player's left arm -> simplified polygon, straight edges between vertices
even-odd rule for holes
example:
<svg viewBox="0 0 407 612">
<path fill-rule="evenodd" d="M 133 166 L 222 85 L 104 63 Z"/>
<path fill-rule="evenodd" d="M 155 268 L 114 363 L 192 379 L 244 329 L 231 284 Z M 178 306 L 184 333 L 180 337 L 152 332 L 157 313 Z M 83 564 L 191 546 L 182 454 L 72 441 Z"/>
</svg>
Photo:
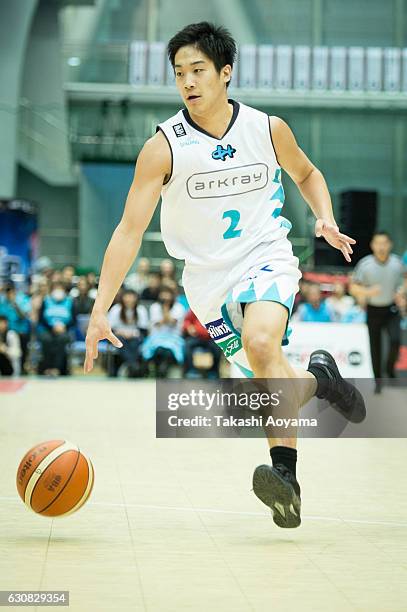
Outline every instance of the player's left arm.
<svg viewBox="0 0 407 612">
<path fill-rule="evenodd" d="M 274 116 L 269 118 L 273 144 L 279 165 L 286 171 L 297 186 L 300 192 L 316 217 L 315 232 L 317 237 L 322 236 L 332 246 L 342 251 L 346 261 L 351 262 L 350 254 L 353 253 L 351 245 L 357 243 L 354 239 L 340 232 L 335 220 L 330 196 L 326 182 L 322 173 L 309 159 L 298 145 L 293 133 L 287 124 L 280 118 Z"/>
</svg>

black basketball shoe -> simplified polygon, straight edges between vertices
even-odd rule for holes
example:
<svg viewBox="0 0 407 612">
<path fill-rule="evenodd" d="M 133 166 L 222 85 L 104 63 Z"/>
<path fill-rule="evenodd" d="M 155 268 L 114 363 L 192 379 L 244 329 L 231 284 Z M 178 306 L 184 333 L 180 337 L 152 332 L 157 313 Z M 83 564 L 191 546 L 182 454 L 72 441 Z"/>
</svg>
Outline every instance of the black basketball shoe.
<svg viewBox="0 0 407 612">
<path fill-rule="evenodd" d="M 300 510 L 301 510 L 300 487 L 293 473 L 285 466 L 280 463 L 275 466 L 265 465 L 261 465 L 256 468 L 253 475 L 253 490 L 256 496 L 266 505 L 271 509 L 275 524 L 282 528 L 293 528 L 298 527 L 301 523 Z"/>
<path fill-rule="evenodd" d="M 344 379 L 341 375 L 334 359 L 330 353 L 324 350 L 316 350 L 311 355 L 307 369 L 317 378 L 317 390 L 316 395 L 318 398 L 327 400 L 333 407 L 349 421 L 355 423 L 360 423 L 366 418 L 366 409 L 363 397 L 358 389 L 352 384 Z"/>
</svg>

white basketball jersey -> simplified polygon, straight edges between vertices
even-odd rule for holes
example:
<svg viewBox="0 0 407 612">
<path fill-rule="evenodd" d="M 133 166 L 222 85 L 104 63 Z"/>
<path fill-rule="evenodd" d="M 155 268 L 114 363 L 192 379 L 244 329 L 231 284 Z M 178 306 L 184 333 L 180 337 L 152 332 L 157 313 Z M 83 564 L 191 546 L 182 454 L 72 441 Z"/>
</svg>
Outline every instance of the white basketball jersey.
<svg viewBox="0 0 407 612">
<path fill-rule="evenodd" d="M 159 126 L 168 141 L 172 154 L 172 164 L 171 175 L 162 188 L 161 229 L 164 242 L 169 254 L 176 258 L 185 260 L 186 266 L 225 267 L 244 258 L 261 243 L 267 243 L 286 236 L 292 225 L 280 215 L 284 200 L 284 192 L 281 181 L 281 170 L 273 147 L 268 117 L 265 113 L 240 103 L 230 100 L 233 105 L 233 115 L 226 133 L 219 139 L 211 135 L 194 123 L 187 110 L 183 109 Z"/>
</svg>

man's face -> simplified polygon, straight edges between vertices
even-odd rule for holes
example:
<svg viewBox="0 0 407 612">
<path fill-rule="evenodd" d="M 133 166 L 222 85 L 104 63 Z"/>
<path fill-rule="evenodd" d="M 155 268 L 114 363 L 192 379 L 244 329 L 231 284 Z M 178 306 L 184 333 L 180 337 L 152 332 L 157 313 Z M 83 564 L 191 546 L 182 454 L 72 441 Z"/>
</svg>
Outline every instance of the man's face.
<svg viewBox="0 0 407 612">
<path fill-rule="evenodd" d="M 174 68 L 177 88 L 189 112 L 196 115 L 204 115 L 209 111 L 220 97 L 224 95 L 226 83 L 230 80 L 231 72 L 231 67 L 228 65 L 222 68 L 220 74 L 216 70 L 215 66 L 210 59 L 194 46 L 188 45 L 179 49 L 175 56 L 175 64 Z"/>
<path fill-rule="evenodd" d="M 383 258 L 383 259 L 387 258 L 391 251 L 392 247 L 392 243 L 387 236 L 383 235 L 376 235 L 371 242 L 371 245 L 370 245 L 374 255 L 379 258 Z"/>
</svg>

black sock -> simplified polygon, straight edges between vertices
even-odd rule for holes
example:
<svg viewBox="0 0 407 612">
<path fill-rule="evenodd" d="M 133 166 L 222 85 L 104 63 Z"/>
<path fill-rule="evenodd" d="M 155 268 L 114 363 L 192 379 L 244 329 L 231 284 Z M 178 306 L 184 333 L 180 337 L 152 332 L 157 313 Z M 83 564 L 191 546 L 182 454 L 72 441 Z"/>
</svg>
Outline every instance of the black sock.
<svg viewBox="0 0 407 612">
<path fill-rule="evenodd" d="M 317 384 L 317 388 L 315 394 L 318 398 L 323 398 L 325 395 L 329 387 L 328 382 L 330 380 L 328 375 L 326 371 L 322 368 L 315 364 L 309 366 L 307 370 L 316 378 Z"/>
<path fill-rule="evenodd" d="M 296 478 L 296 475 L 297 449 L 289 447 L 281 446 L 276 446 L 270 449 L 270 454 L 272 461 L 274 467 L 278 464 L 282 464 L 290 470 Z"/>
</svg>

